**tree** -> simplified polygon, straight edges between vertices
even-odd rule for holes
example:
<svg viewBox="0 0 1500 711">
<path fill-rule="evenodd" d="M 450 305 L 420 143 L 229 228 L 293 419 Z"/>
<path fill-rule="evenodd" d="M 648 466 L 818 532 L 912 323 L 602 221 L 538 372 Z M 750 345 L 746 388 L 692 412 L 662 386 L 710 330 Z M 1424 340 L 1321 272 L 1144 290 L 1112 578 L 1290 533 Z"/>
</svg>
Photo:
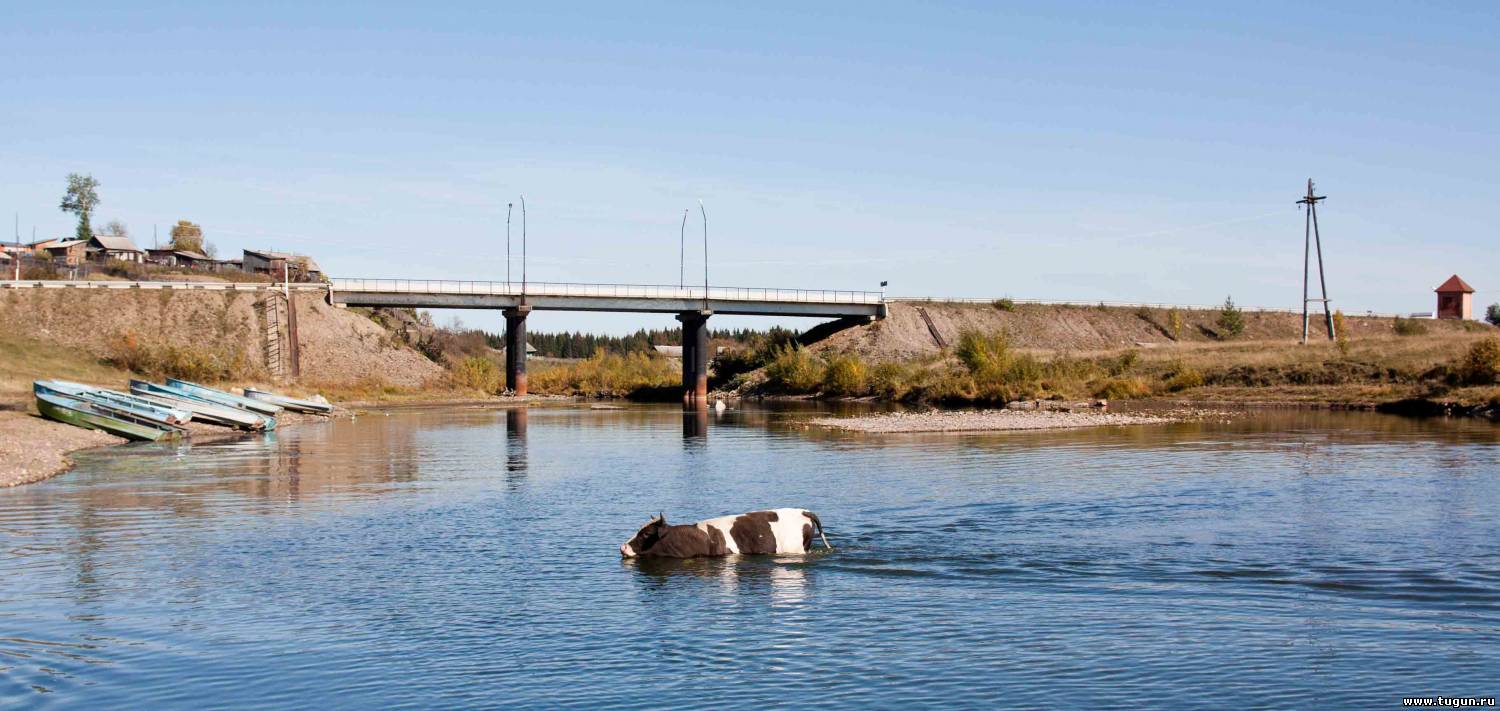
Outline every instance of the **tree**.
<svg viewBox="0 0 1500 711">
<path fill-rule="evenodd" d="M 202 253 L 203 247 L 203 236 L 201 227 L 187 220 L 180 220 L 171 229 L 171 239 L 170 248 L 174 250 Z"/>
<path fill-rule="evenodd" d="M 1243 333 L 1244 323 L 1242 311 L 1236 307 L 1231 297 L 1227 297 L 1216 323 L 1221 330 L 1220 338 L 1225 339 L 1237 337 Z"/>
<path fill-rule="evenodd" d="M 1496 303 L 1490 305 L 1487 309 L 1485 318 L 1487 322 L 1496 326 L 1500 326 L 1500 303 Z"/>
<path fill-rule="evenodd" d="M 113 219 L 106 223 L 102 231 L 103 234 L 125 237 L 129 236 L 128 228 L 121 220 Z"/>
<path fill-rule="evenodd" d="M 1183 325 L 1183 319 L 1178 309 L 1172 308 L 1168 314 L 1168 328 L 1174 341 L 1181 341 Z"/>
<path fill-rule="evenodd" d="M 90 221 L 94 208 L 101 202 L 96 190 L 100 184 L 90 175 L 81 175 L 73 173 L 67 176 L 68 186 L 60 205 L 60 210 L 78 215 L 79 221 L 76 233 L 77 239 L 90 239 L 93 235 Z"/>
</svg>

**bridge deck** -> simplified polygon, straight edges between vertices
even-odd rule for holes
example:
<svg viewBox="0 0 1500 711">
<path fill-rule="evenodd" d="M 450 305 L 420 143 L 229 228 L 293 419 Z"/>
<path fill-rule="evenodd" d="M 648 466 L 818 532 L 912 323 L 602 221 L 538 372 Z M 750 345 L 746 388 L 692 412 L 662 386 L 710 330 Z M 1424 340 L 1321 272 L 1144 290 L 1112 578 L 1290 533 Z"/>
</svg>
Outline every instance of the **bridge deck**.
<svg viewBox="0 0 1500 711">
<path fill-rule="evenodd" d="M 883 317 L 885 305 L 879 292 L 728 287 L 710 287 L 706 293 L 703 287 L 615 284 L 535 283 L 470 281 L 334 279 L 330 287 L 333 303 L 360 306 L 394 306 L 428 308 L 465 308 L 496 309 L 526 305 L 535 310 L 639 312 L 676 313 L 705 309 L 719 314 L 820 317 L 831 318 L 850 316 Z"/>
<path fill-rule="evenodd" d="M 703 310 L 732 315 L 798 316 L 829 318 L 885 316 L 884 302 L 879 292 L 729 287 L 711 287 L 705 295 L 704 287 L 614 284 L 540 283 L 499 282 L 434 280 L 336 279 L 326 284 L 301 283 L 187 282 L 65 281 L 43 280 L 0 281 L 0 288 L 47 288 L 246 291 L 289 290 L 327 293 L 331 303 L 349 306 L 486 309 L 502 309 L 525 305 L 534 310 L 677 313 Z"/>
</svg>

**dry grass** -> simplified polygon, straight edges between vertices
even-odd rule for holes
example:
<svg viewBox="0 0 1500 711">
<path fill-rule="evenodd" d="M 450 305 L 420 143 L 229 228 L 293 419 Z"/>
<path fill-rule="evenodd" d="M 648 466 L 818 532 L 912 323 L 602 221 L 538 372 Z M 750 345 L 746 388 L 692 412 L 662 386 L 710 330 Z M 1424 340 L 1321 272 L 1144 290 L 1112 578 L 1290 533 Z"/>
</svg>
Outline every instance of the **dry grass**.
<svg viewBox="0 0 1500 711">
<path fill-rule="evenodd" d="M 643 353 L 616 354 L 599 351 L 593 357 L 579 361 L 559 364 L 529 376 L 529 391 L 540 394 L 625 397 L 663 390 L 680 386 L 681 378 L 679 367 L 667 359 L 659 356 Z"/>
<path fill-rule="evenodd" d="M 101 362 L 97 359 L 77 349 L 13 335 L 0 335 L 0 362 L 5 366 L 0 369 L 0 399 L 11 404 L 29 401 L 32 388 L 32 381 L 42 379 L 59 379 L 115 387 L 122 385 L 129 379 L 131 373 Z"/>
</svg>

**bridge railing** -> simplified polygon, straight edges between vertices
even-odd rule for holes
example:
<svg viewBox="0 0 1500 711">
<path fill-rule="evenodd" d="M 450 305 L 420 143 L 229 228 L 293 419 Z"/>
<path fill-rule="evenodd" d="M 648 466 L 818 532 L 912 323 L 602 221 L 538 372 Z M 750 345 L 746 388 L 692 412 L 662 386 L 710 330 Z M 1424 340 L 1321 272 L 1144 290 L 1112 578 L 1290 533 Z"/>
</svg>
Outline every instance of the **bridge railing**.
<svg viewBox="0 0 1500 711">
<path fill-rule="evenodd" d="M 332 290 L 348 292 L 514 296 L 543 296 L 701 300 L 705 298 L 703 287 L 664 285 L 563 283 L 555 282 L 529 282 L 524 286 L 519 282 L 341 278 L 332 280 Z M 846 304 L 879 304 L 883 300 L 879 292 L 841 290 L 818 290 L 745 287 L 709 287 L 706 297 L 712 301 L 753 301 Z"/>
</svg>

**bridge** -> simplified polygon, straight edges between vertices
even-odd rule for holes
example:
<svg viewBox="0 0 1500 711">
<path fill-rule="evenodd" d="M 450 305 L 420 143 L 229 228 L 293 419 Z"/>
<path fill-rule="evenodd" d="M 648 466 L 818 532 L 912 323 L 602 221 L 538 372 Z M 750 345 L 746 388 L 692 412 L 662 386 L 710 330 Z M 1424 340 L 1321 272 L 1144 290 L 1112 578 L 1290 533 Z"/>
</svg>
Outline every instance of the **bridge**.
<svg viewBox="0 0 1500 711">
<path fill-rule="evenodd" d="M 341 279 L 330 280 L 328 298 L 331 304 L 344 306 L 480 309 L 500 309 L 506 317 L 506 386 L 519 395 L 526 395 L 526 318 L 533 311 L 586 311 L 672 313 L 682 323 L 684 403 L 706 403 L 709 355 L 707 319 L 714 314 L 813 317 L 870 321 L 887 315 L 882 294 L 865 291 L 647 285 L 427 280 Z"/>
<path fill-rule="evenodd" d="M 709 351 L 707 320 L 714 314 L 828 318 L 864 322 L 886 317 L 884 295 L 866 291 L 648 285 L 339 278 L 323 283 L 148 282 L 105 281 L 0 281 L 0 288 L 163 289 L 235 291 L 319 292 L 334 306 L 502 310 L 506 320 L 506 386 L 518 395 L 526 395 L 526 318 L 533 311 L 573 311 L 671 313 L 682 323 L 684 403 L 706 403 Z"/>
</svg>

